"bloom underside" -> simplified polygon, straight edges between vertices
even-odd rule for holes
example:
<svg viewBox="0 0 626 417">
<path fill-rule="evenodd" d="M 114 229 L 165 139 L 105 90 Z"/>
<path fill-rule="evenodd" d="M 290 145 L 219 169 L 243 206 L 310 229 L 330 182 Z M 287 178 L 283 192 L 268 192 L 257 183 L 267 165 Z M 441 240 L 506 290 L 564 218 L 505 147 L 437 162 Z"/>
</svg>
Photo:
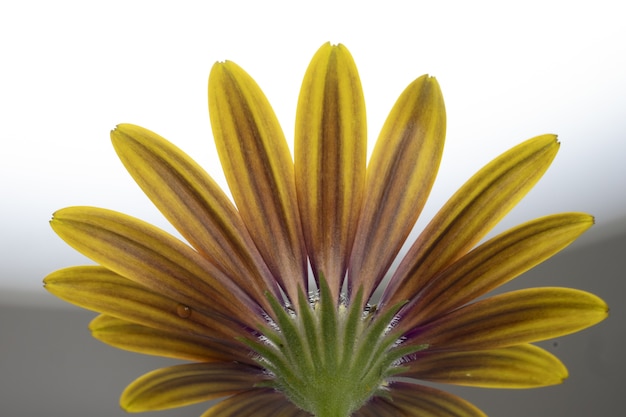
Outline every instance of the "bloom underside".
<svg viewBox="0 0 626 417">
<path fill-rule="evenodd" d="M 345 46 L 326 44 L 316 53 L 306 73 L 298 102 L 293 160 L 271 105 L 251 77 L 231 61 L 215 64 L 209 78 L 209 113 L 217 148 L 234 204 L 200 166 L 175 146 L 154 133 L 135 125 L 120 125 L 111 134 L 116 152 L 137 183 L 185 239 L 186 243 L 138 219 L 108 210 L 90 207 L 72 207 L 55 212 L 51 227 L 69 244 L 100 265 L 70 268 L 54 272 L 44 279 L 48 290 L 65 300 L 102 313 L 89 325 L 95 338 L 124 349 L 188 360 L 186 364 L 160 369 L 140 377 L 125 390 L 121 402 L 128 411 L 158 410 L 229 396 L 208 410 L 203 416 L 259 415 L 315 416 L 482 416 L 482 411 L 456 396 L 419 384 L 419 380 L 497 388 L 525 388 L 560 383 L 568 373 L 557 357 L 531 343 L 575 332 L 603 320 L 608 311 L 603 300 L 580 290 L 547 287 L 514 291 L 473 301 L 560 251 L 591 226 L 594 218 L 582 213 L 557 214 L 530 221 L 476 246 L 496 223 L 532 188 L 549 166 L 559 147 L 554 135 L 537 136 L 498 156 L 463 185 L 432 219 L 390 276 L 388 284 L 383 281 L 418 217 L 433 185 L 443 150 L 446 116 L 438 81 L 428 76 L 419 77 L 402 92 L 382 129 L 369 163 L 366 159 L 366 127 L 364 98 L 355 64 Z M 381 286 L 383 295 L 375 306 L 371 295 Z"/>
</svg>

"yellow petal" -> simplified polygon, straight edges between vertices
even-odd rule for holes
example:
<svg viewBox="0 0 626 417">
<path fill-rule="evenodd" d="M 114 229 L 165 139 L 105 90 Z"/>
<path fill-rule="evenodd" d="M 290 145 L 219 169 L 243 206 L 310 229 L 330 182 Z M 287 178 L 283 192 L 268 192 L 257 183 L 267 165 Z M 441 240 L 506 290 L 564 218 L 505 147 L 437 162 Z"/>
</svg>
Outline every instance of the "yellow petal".
<svg viewBox="0 0 626 417">
<path fill-rule="evenodd" d="M 399 409 L 394 405 L 392 401 L 381 396 L 375 396 L 366 403 L 366 404 L 352 414 L 351 417 L 394 417 L 401 416 L 405 417 L 410 414 L 405 413 L 401 413 Z"/>
<path fill-rule="evenodd" d="M 547 169 L 555 156 L 559 146 L 554 135 L 542 135 L 529 140 L 509 150 L 485 166 L 459 189 L 448 201 L 428 225 L 410 249 L 394 274 L 380 302 L 386 305 L 393 305 L 400 300 L 409 300 L 423 288 L 433 276 L 472 248 L 534 185 Z"/>
<path fill-rule="evenodd" d="M 44 279 L 45 289 L 63 300 L 87 309 L 111 315 L 115 317 L 159 329 L 181 333 L 188 333 L 206 337 L 220 337 L 232 341 L 244 334 L 229 320 L 216 320 L 217 312 L 207 316 L 198 311 L 121 276 L 105 268 L 97 266 L 78 266 L 55 271 Z"/>
<path fill-rule="evenodd" d="M 392 400 L 391 404 L 397 407 L 402 412 L 398 415 L 404 415 L 408 417 L 487 417 L 484 413 L 474 406 L 466 401 L 454 395 L 434 388 L 413 384 L 401 382 L 395 382 L 389 385 L 389 394 Z"/>
<path fill-rule="evenodd" d="M 349 269 L 350 288 L 357 288 L 363 284 L 366 300 L 385 274 L 411 230 L 425 203 L 437 173 L 443 149 L 446 125 L 445 107 L 439 85 L 435 79 L 425 75 L 412 82 L 400 96 L 387 119 L 377 142 L 367 169 L 367 178 L 364 201 Z"/>
<path fill-rule="evenodd" d="M 193 361 L 210 362 L 220 361 L 224 362 L 235 361 L 254 365 L 251 355 L 242 345 L 234 346 L 234 340 L 227 342 L 204 336 L 199 336 L 179 331 L 170 331 L 149 327 L 107 315 L 98 315 L 89 325 L 93 337 L 102 342 L 121 349 L 140 353 Z"/>
<path fill-rule="evenodd" d="M 560 360 L 545 350 L 529 344 L 523 344 L 506 348 L 474 351 L 448 352 L 430 352 L 418 353 L 414 361 L 407 364 L 409 371 L 400 375 L 404 377 L 410 377 L 434 382 L 470 386 L 490 388 L 529 388 L 560 384 L 568 375 L 567 370 Z"/>
<path fill-rule="evenodd" d="M 114 272 L 193 309 L 211 316 L 217 313 L 224 317 L 235 318 L 242 323 L 254 324 L 258 320 L 262 320 L 255 310 L 254 303 L 247 296 L 216 268 L 194 250 L 170 235 L 153 226 L 132 217 L 108 210 L 90 207 L 72 207 L 57 211 L 51 222 L 52 228 L 67 243 L 81 253 Z"/>
<path fill-rule="evenodd" d="M 475 299 L 493 289 L 505 283 L 550 257 L 571 243 L 593 224 L 593 216 L 581 213 L 563 213 L 534 220 L 521 225 L 497 236 L 468 253 L 435 277 L 420 291 L 403 312 L 403 320 L 399 323 L 400 329 L 407 330 L 426 320 L 431 320 L 441 314 L 454 309 Z"/>
<path fill-rule="evenodd" d="M 238 392 L 253 388 L 255 384 L 263 381 L 266 377 L 260 369 L 236 363 L 197 363 L 173 366 L 156 370 L 148 373 L 135 380 L 125 389 L 120 400 L 120 404 L 126 411 L 134 412 L 162 410 L 196 403 L 234 394 Z"/>
<path fill-rule="evenodd" d="M 233 417 L 237 416 L 272 417 L 311 417 L 310 414 L 299 409 L 289 401 L 278 390 L 267 388 L 259 388 L 240 393 L 228 398 L 212 407 L 200 417 Z"/>
<path fill-rule="evenodd" d="M 366 127 L 364 98 L 356 66 L 348 50 L 342 45 L 333 46 L 328 43 L 321 47 L 313 58 L 305 75 L 298 103 L 295 136 L 295 171 L 299 205 L 305 239 L 313 271 L 317 279 L 322 273 L 330 286 L 333 299 L 337 300 L 347 266 L 347 262 L 353 242 L 361 204 L 365 177 L 366 157 Z"/>
<path fill-rule="evenodd" d="M 608 314 L 608 307 L 605 302 L 595 295 L 583 291 L 567 288 L 531 288 L 502 294 L 465 306 L 414 330 L 414 336 L 409 338 L 412 345 L 428 344 L 430 350 L 479 350 L 511 346 L 523 343 L 530 343 L 557 337 L 576 332 L 602 321 Z"/>
<path fill-rule="evenodd" d="M 285 290 L 293 302 L 297 303 L 297 287 L 306 288 L 306 258 L 296 197 L 293 162 L 282 131 L 267 99 L 252 78 L 233 62 L 215 63 L 209 78 L 209 113 L 218 153 L 231 191 L 242 218 L 270 270 Z"/>
<path fill-rule="evenodd" d="M 264 304 L 266 299 L 264 295 L 268 288 L 278 295 L 271 274 L 260 256 L 234 206 L 223 192 L 201 167 L 179 149 L 164 139 L 149 130 L 137 126 L 125 124 L 117 127 L 111 134 L 113 145 L 121 160 L 129 172 L 147 195 L 166 217 L 196 249 L 212 261 L 241 288 L 253 298 Z"/>
</svg>

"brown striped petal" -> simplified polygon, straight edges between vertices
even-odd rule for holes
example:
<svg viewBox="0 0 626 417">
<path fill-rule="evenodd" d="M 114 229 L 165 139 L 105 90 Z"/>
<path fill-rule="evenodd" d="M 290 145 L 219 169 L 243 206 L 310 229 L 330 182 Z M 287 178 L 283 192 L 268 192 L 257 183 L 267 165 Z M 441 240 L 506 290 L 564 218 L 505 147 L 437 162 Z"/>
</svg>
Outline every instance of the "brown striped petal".
<svg viewBox="0 0 626 417">
<path fill-rule="evenodd" d="M 404 417 L 407 415 L 401 412 L 393 403 L 392 401 L 386 398 L 375 396 L 358 410 L 351 415 L 351 417 L 396 417 L 400 416 Z"/>
<path fill-rule="evenodd" d="M 246 335 L 240 327 L 214 311 L 212 315 L 205 315 L 203 311 L 194 309 L 190 307 L 123 277 L 105 268 L 98 266 L 79 266 L 59 270 L 47 276 L 44 280 L 45 288 L 59 298 L 81 307 L 154 328 L 179 333 L 188 333 L 206 337 L 224 338 L 234 344 L 235 338 Z M 206 310 L 212 306 L 208 301 Z"/>
<path fill-rule="evenodd" d="M 391 404 L 398 408 L 402 414 L 408 417 L 487 417 L 484 413 L 468 402 L 454 395 L 434 388 L 413 384 L 401 382 L 394 382 L 389 384 L 389 395 L 391 398 Z"/>
<path fill-rule="evenodd" d="M 366 300 L 384 276 L 411 230 L 425 203 L 437 173 L 443 149 L 446 125 L 445 107 L 439 85 L 435 79 L 425 75 L 412 82 L 399 97 L 384 125 L 368 165 L 364 200 L 349 268 L 349 284 L 354 290 L 363 284 Z"/>
<path fill-rule="evenodd" d="M 555 156 L 559 146 L 554 135 L 544 135 L 529 140 L 509 150 L 485 166 L 459 189 L 448 201 L 428 225 L 410 249 L 394 274 L 381 300 L 381 304 L 392 305 L 401 300 L 409 300 L 423 288 L 433 276 L 471 249 L 535 184 L 547 169 Z"/>
<path fill-rule="evenodd" d="M 427 320 L 431 320 L 441 314 L 454 309 L 472 300 L 505 283 L 550 257 L 571 243 L 593 224 L 593 216 L 581 213 L 565 213 L 540 218 L 521 225 L 497 236 L 468 253 L 430 281 L 403 312 L 403 319 L 399 324 L 399 328 L 407 330 Z"/>
<path fill-rule="evenodd" d="M 275 283 L 249 235 L 245 226 L 233 204 L 207 173 L 188 156 L 172 144 L 156 134 L 138 126 L 124 124 L 118 126 L 111 134 L 112 142 L 118 155 L 128 171 L 146 194 L 165 216 L 181 233 L 190 244 L 218 266 L 222 272 L 230 278 L 252 298 L 256 299 L 259 303 L 266 304 L 264 293 L 269 289 L 278 295 Z"/>
<path fill-rule="evenodd" d="M 215 64 L 209 78 L 209 112 L 217 149 L 228 184 L 241 216 L 266 263 L 276 279 L 282 285 L 292 302 L 297 303 L 297 287 L 306 288 L 307 263 L 296 196 L 293 162 L 282 131 L 267 99 L 253 79 L 236 64 L 229 61 Z"/>
<path fill-rule="evenodd" d="M 177 331 L 173 330 L 166 330 L 149 327 L 112 316 L 101 314 L 91 321 L 89 326 L 92 336 L 104 343 L 122 349 L 139 353 L 200 362 L 227 362 L 236 361 L 252 365 L 256 363 L 252 358 L 251 354 L 241 343 L 237 346 L 235 340 L 216 339 L 212 337 L 202 336 L 183 332 L 183 328 Z"/>
<path fill-rule="evenodd" d="M 295 142 L 295 170 L 298 201 L 305 239 L 313 271 L 317 279 L 323 274 L 330 287 L 333 298 L 337 301 L 346 269 L 359 215 L 365 178 L 366 158 L 366 126 L 364 98 L 356 66 L 349 52 L 344 46 L 327 43 L 318 50 L 306 72 L 300 93 L 296 117 Z"/>
<path fill-rule="evenodd" d="M 120 400 L 120 404 L 124 410 L 131 412 L 152 411 L 173 408 L 205 401 L 230 395 L 250 389 L 256 384 L 266 379 L 262 370 L 237 363 L 217 363 L 196 363 L 173 366 L 159 369 L 148 373 L 133 381 L 124 391 Z"/>
<path fill-rule="evenodd" d="M 434 321 L 413 330 L 409 338 L 411 344 L 427 344 L 431 350 L 479 350 L 511 346 L 523 343 L 530 343 L 557 337 L 579 331 L 600 322 L 607 317 L 608 308 L 605 302 L 598 297 L 587 292 L 568 288 L 547 288 L 525 289 L 497 295 L 460 308 Z"/>
<path fill-rule="evenodd" d="M 244 416 L 265 417 L 311 417 L 309 413 L 304 412 L 287 400 L 285 396 L 275 389 L 265 388 L 259 388 L 240 393 L 222 401 L 205 412 L 201 417 L 240 417 Z"/>
<path fill-rule="evenodd" d="M 255 304 L 247 296 L 216 268 L 190 247 L 156 227 L 129 216 L 109 210 L 90 207 L 72 207 L 57 211 L 54 215 L 51 224 L 56 233 L 67 243 L 81 253 L 107 268 L 158 293 L 200 312 L 205 312 L 210 316 L 217 313 L 251 325 L 263 320 L 255 309 Z"/>
<path fill-rule="evenodd" d="M 531 344 L 523 344 L 505 348 L 486 350 L 453 352 L 421 352 L 417 354 L 415 360 L 405 365 L 410 370 L 400 375 L 440 383 L 492 388 L 530 388 L 560 384 L 568 375 L 567 369 L 555 356 L 545 350 Z"/>
</svg>

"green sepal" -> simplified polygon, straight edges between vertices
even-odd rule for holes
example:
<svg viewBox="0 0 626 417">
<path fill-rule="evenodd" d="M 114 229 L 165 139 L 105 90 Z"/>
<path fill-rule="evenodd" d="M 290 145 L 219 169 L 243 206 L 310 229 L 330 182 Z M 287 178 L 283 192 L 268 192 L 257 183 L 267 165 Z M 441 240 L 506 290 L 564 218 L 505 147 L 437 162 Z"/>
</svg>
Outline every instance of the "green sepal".
<svg viewBox="0 0 626 417">
<path fill-rule="evenodd" d="M 283 343 L 284 343 L 284 339 L 279 332 L 275 331 L 275 330 L 268 326 L 263 325 L 259 325 L 258 327 L 258 331 L 264 335 L 270 342 L 278 346 Z"/>
<path fill-rule="evenodd" d="M 378 355 L 386 349 L 392 346 L 396 342 L 397 338 L 390 335 L 384 335 L 385 330 L 401 307 L 408 302 L 402 301 L 387 309 L 382 315 L 374 317 L 369 326 L 364 329 L 364 337 L 359 341 L 359 345 L 353 363 L 360 367 L 364 364 L 366 369 L 375 353 Z"/>
<path fill-rule="evenodd" d="M 258 384 L 263 384 L 267 383 L 267 386 L 286 392 L 288 391 L 292 400 L 301 402 L 307 400 L 300 395 L 298 388 L 294 389 L 293 385 L 303 386 L 307 382 L 301 379 L 301 374 L 297 375 L 293 372 L 292 363 L 286 360 L 285 356 L 274 346 L 262 342 L 258 342 L 243 338 L 237 338 L 244 343 L 258 354 L 257 362 L 263 367 L 275 375 L 275 379 L 261 382 Z"/>
<path fill-rule="evenodd" d="M 285 355 L 292 366 L 297 367 L 301 374 L 308 372 L 313 366 L 310 355 L 305 352 L 307 351 L 304 347 L 302 337 L 293 319 L 285 310 L 273 294 L 267 292 L 266 295 L 277 320 L 277 323 L 283 335 L 284 342 L 278 346 Z"/>
<path fill-rule="evenodd" d="M 321 344 L 324 350 L 323 365 L 328 368 L 335 368 L 337 364 L 339 345 L 337 314 L 336 305 L 332 297 L 332 293 L 324 276 L 320 273 L 319 283 L 320 289 L 320 298 L 319 302 L 320 308 L 319 316 L 321 328 L 322 336 Z"/>
<path fill-rule="evenodd" d="M 389 361 L 389 365 L 390 365 L 404 357 L 428 349 L 429 345 L 427 344 L 422 344 L 418 345 L 407 345 L 405 346 L 401 345 L 390 350 L 387 352 L 386 357 Z"/>
<path fill-rule="evenodd" d="M 309 352 L 313 363 L 321 363 L 321 357 L 319 349 L 316 348 L 319 342 L 317 331 L 317 327 L 315 324 L 315 319 L 309 302 L 303 290 L 300 288 L 298 292 L 299 305 L 298 314 L 300 319 L 298 323 L 303 331 L 308 347 Z"/>
<path fill-rule="evenodd" d="M 362 312 L 360 307 L 362 304 L 364 290 L 361 286 L 354 298 L 349 302 L 351 303 L 347 315 L 343 329 L 343 350 L 341 358 L 342 363 L 350 363 L 347 359 L 353 355 L 355 346 L 357 342 L 359 326 L 363 322 L 362 317 Z"/>
<path fill-rule="evenodd" d="M 259 357 L 255 358 L 260 365 L 276 375 L 286 375 L 290 378 L 296 378 L 295 374 L 291 371 L 290 364 L 286 362 L 284 356 L 280 355 L 280 352 L 272 346 L 262 342 L 253 341 L 243 337 L 236 339 L 245 344 L 251 349 L 259 355 Z"/>
<path fill-rule="evenodd" d="M 272 382 L 267 385 L 280 391 L 301 409 L 318 416 L 332 416 L 343 417 L 349 415 L 374 396 L 388 397 L 385 391 L 387 378 L 401 372 L 400 358 L 424 349 L 424 345 L 404 346 L 400 341 L 401 332 L 393 330 L 393 321 L 396 314 L 407 302 L 400 302 L 383 311 L 363 313 L 364 291 L 361 287 L 347 305 L 335 299 L 324 277 L 321 273 L 318 281 L 320 292 L 318 300 L 309 300 L 302 289 L 298 290 L 296 307 L 293 314 L 272 294 L 268 293 L 267 297 L 273 319 L 265 326 L 259 326 L 264 338 L 257 341 L 242 340 L 259 355 L 258 362 L 274 375 Z"/>
<path fill-rule="evenodd" d="M 389 378 L 406 370 L 406 368 L 402 366 L 402 363 L 397 363 L 403 358 L 429 348 L 427 344 L 421 344 L 423 345 L 403 346 L 401 345 L 388 351 L 380 363 L 382 368 L 387 370 L 383 374 L 383 378 Z"/>
</svg>

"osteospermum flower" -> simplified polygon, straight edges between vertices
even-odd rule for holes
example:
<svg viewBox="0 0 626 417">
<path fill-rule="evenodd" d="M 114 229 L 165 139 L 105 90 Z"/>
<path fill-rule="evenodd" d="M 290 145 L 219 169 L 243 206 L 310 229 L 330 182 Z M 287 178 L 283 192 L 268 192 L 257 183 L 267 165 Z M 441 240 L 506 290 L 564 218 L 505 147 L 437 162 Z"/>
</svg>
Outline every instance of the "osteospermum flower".
<svg viewBox="0 0 626 417">
<path fill-rule="evenodd" d="M 455 193 L 426 227 L 393 272 L 390 267 L 416 221 L 434 181 L 443 149 L 446 117 L 442 95 L 435 79 L 425 75 L 410 83 L 390 112 L 366 169 L 366 127 L 364 97 L 355 65 L 346 47 L 326 44 L 316 53 L 306 73 L 297 108 L 294 161 L 269 102 L 251 77 L 232 62 L 215 63 L 209 78 L 209 111 L 218 152 L 235 205 L 190 157 L 158 135 L 135 125 L 120 125 L 110 134 L 116 151 L 135 181 L 188 242 L 182 241 L 142 221 L 113 211 L 90 207 L 71 207 L 56 212 L 51 222 L 56 233 L 70 245 L 100 265 L 65 268 L 46 277 L 46 288 L 61 299 L 101 313 L 89 326 L 95 338 L 118 348 L 190 361 L 148 373 L 127 386 L 120 403 L 128 411 L 157 410 L 226 397 L 203 413 L 203 417 L 244 416 L 483 416 L 481 411 L 460 398 L 423 384 L 419 380 L 494 388 L 526 388 L 560 383 L 568 373 L 557 357 L 531 343 L 581 330 L 606 318 L 608 306 L 595 295 L 568 288 L 534 288 L 509 292 L 473 301 L 560 251 L 593 224 L 592 216 L 580 213 L 557 214 L 531 221 L 475 246 L 543 175 L 559 149 L 554 135 L 537 136 L 509 150 L 484 167 Z M 380 286 L 383 294 L 375 306 L 371 297 Z"/>
</svg>

